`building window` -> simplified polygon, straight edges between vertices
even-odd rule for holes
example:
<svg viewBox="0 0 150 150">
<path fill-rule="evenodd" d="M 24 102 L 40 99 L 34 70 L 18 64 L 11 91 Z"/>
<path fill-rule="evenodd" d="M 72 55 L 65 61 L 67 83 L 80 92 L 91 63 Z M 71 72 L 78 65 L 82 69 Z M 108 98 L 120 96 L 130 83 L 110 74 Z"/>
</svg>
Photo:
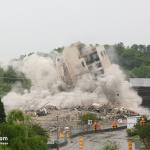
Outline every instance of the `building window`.
<svg viewBox="0 0 150 150">
<path fill-rule="evenodd" d="M 102 67 L 101 63 L 100 62 L 96 64 L 97 65 L 95 66 L 99 68 Z"/>
<path fill-rule="evenodd" d="M 96 53 L 92 53 L 91 56 L 91 58 L 95 61 L 99 60 L 98 54 Z"/>
<path fill-rule="evenodd" d="M 81 63 L 84 68 L 85 66 L 85 65 L 83 61 Z"/>
<path fill-rule="evenodd" d="M 98 52 L 95 52 L 85 57 L 85 60 L 87 64 L 90 64 L 96 61 L 100 61 L 99 57 L 97 53 Z"/>
</svg>

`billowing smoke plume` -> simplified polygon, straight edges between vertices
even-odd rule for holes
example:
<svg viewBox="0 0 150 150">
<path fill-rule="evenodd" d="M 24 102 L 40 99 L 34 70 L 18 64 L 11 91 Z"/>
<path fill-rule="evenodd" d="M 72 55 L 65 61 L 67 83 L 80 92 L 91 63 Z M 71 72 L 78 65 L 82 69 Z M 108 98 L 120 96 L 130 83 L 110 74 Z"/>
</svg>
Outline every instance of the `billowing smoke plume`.
<svg viewBox="0 0 150 150">
<path fill-rule="evenodd" d="M 103 78 L 100 77 L 96 80 L 94 80 L 87 75 L 82 76 L 82 78 L 77 81 L 76 85 L 73 89 L 69 89 L 64 83 L 58 80 L 56 70 L 53 61 L 50 57 L 46 57 L 40 56 L 36 54 L 32 54 L 34 55 L 27 56 L 21 60 L 16 61 L 12 63 L 13 67 L 17 70 L 23 72 L 27 78 L 31 79 L 32 83 L 32 86 L 30 90 L 31 91 L 25 90 L 21 93 L 16 92 L 15 88 L 3 98 L 4 106 L 5 104 L 6 112 L 16 108 L 26 110 L 37 109 L 47 104 L 54 105 L 60 108 L 69 107 L 80 105 L 89 105 L 93 103 L 105 104 L 108 103 L 116 104 L 138 112 L 143 111 L 140 105 L 142 101 L 141 99 L 134 90 L 130 88 L 129 83 L 125 80 L 125 76 L 117 65 L 112 65 L 106 72 Z M 60 87 L 64 89 L 60 91 Z"/>
</svg>

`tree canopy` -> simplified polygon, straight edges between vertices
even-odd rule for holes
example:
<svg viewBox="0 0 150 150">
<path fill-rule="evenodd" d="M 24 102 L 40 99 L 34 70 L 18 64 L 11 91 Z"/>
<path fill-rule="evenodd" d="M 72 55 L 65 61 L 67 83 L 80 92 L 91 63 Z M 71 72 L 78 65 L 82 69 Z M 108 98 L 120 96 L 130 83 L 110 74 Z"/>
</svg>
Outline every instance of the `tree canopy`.
<svg viewBox="0 0 150 150">
<path fill-rule="evenodd" d="M 143 143 L 144 143 L 145 147 L 145 148 L 150 149 L 150 122 L 147 122 L 147 124 L 146 122 L 144 126 L 142 126 L 139 124 L 138 123 L 135 127 L 137 135 L 138 135 Z"/>
<path fill-rule="evenodd" d="M 0 67 L 0 95 L 1 97 L 8 93 L 12 88 L 15 83 L 21 83 L 22 87 L 26 89 L 29 89 L 31 86 L 31 81 L 25 77 L 25 75 L 23 73 L 15 71 L 13 68 L 14 67 L 9 66 L 5 71 L 4 69 Z"/>
<path fill-rule="evenodd" d="M 18 110 L 13 110 L 13 111 L 9 113 L 7 117 L 7 121 L 4 123 L 0 124 L 0 136 L 3 137 L 7 137 L 8 139 L 8 145 L 4 148 L 8 148 L 11 150 L 47 150 L 48 148 L 47 143 L 48 137 L 47 132 L 38 125 L 34 124 L 30 121 L 29 121 L 27 116 L 20 111 Z M 0 148 L 3 147 L 2 145 Z"/>
<path fill-rule="evenodd" d="M 89 123 L 88 122 L 88 120 L 96 121 L 98 119 L 96 115 L 96 114 L 91 113 L 87 113 L 80 116 L 80 118 L 81 122 L 85 124 Z"/>
<path fill-rule="evenodd" d="M 4 106 L 1 100 L 1 96 L 0 99 L 0 123 L 6 122 L 5 121 L 6 116 L 5 113 Z"/>
<path fill-rule="evenodd" d="M 122 43 L 117 44 L 112 46 L 107 45 L 105 46 L 109 53 L 109 48 L 112 47 L 113 47 L 117 54 L 118 60 L 119 60 L 118 62 L 116 61 L 126 72 L 129 76 L 130 77 L 146 78 L 150 78 L 150 45 L 140 45 L 134 44 L 131 46 L 124 46 L 124 44 Z"/>
</svg>

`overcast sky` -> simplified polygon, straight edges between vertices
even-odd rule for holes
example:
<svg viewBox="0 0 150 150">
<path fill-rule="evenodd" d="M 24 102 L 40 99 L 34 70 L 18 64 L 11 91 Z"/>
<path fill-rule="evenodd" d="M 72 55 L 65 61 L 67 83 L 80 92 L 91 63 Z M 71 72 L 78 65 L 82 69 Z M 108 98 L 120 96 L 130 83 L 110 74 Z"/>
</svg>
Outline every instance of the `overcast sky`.
<svg viewBox="0 0 150 150">
<path fill-rule="evenodd" d="M 77 41 L 81 41 L 87 43 L 91 43 L 110 44 L 117 43 L 121 41 L 127 44 L 137 43 L 150 44 L 150 0 L 0 0 L 0 61 L 5 61 L 12 58 L 17 57 L 21 54 L 24 54 L 29 52 L 38 51 L 49 52 L 50 50 L 60 46 L 66 46 L 72 43 Z"/>
</svg>

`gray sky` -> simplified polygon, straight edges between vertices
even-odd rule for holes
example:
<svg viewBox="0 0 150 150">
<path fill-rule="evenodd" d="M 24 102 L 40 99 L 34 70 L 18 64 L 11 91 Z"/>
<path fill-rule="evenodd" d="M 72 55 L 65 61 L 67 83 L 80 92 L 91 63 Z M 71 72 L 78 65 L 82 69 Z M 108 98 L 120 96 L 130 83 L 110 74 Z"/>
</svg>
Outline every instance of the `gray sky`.
<svg viewBox="0 0 150 150">
<path fill-rule="evenodd" d="M 77 41 L 81 41 L 87 43 L 91 43 L 110 44 L 117 43 L 121 41 L 127 44 L 137 43 L 150 44 L 150 0 L 0 0 L 0 61 L 7 61 L 8 59 L 13 58 L 26 53 L 36 51 L 40 51 L 47 52 L 56 47 L 67 45 Z"/>
</svg>

